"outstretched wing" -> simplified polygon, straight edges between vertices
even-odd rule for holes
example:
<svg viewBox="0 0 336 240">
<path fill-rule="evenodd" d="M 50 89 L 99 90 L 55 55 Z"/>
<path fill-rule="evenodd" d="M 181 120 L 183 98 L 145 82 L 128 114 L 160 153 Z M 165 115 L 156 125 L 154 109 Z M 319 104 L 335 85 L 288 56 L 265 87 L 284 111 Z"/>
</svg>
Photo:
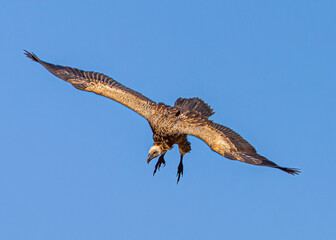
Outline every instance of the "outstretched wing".
<svg viewBox="0 0 336 240">
<path fill-rule="evenodd" d="M 48 63 L 41 60 L 34 54 L 27 51 L 25 51 L 26 56 L 30 58 L 34 61 L 38 62 L 43 65 L 46 69 L 59 78 L 68 82 L 72 84 L 75 88 L 86 91 L 91 92 L 107 97 L 120 103 L 133 110 L 139 114 L 147 119 L 149 118 L 156 103 L 137 92 L 120 84 L 120 83 L 105 75 L 100 73 L 84 71 L 74 68 L 61 66 Z"/>
<path fill-rule="evenodd" d="M 186 134 L 194 136 L 202 140 L 214 151 L 227 158 L 244 162 L 249 164 L 272 167 L 280 169 L 290 174 L 294 175 L 299 173 L 300 171 L 296 169 L 288 168 L 284 168 L 279 166 L 273 162 L 258 154 L 257 153 L 254 147 L 238 134 L 232 130 L 226 127 L 213 122 L 202 115 L 191 112 L 186 114 L 185 115 L 184 120 L 177 122 L 175 131 Z"/>
</svg>

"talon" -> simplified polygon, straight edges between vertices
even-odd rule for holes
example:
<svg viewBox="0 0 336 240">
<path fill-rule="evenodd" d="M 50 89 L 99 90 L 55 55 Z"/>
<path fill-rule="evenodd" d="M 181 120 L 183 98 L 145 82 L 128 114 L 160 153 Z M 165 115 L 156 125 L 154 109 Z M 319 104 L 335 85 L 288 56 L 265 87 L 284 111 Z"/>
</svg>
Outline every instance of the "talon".
<svg viewBox="0 0 336 240">
<path fill-rule="evenodd" d="M 181 177 L 181 174 L 183 177 L 183 166 L 182 159 L 183 161 L 183 157 L 181 154 L 181 157 L 180 162 L 178 166 L 177 179 L 177 185 Z"/>
<path fill-rule="evenodd" d="M 159 171 L 162 164 L 165 165 L 162 167 L 165 167 L 166 164 L 164 158 L 164 154 L 160 156 L 155 166 L 154 172 L 153 173 L 153 177 L 157 171 L 158 169 Z"/>
</svg>

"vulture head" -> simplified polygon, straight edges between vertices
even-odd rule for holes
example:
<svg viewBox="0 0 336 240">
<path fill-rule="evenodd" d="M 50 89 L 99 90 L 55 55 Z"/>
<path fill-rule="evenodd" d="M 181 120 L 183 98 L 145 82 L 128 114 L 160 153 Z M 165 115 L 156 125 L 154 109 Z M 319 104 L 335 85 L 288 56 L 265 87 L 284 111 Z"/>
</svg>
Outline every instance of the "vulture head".
<svg viewBox="0 0 336 240">
<path fill-rule="evenodd" d="M 147 159 L 147 163 L 148 163 L 153 159 L 165 153 L 167 151 L 163 151 L 161 147 L 162 146 L 157 145 L 153 145 L 149 150 L 148 158 Z"/>
</svg>

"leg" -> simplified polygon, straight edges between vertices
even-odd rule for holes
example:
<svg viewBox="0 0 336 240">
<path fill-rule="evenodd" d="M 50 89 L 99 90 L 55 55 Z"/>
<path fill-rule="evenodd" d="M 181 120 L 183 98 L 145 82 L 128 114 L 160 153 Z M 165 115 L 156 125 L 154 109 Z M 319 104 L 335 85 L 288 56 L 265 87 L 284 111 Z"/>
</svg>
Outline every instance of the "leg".
<svg viewBox="0 0 336 240">
<path fill-rule="evenodd" d="M 180 179 L 181 175 L 183 176 L 183 161 L 182 163 L 183 159 L 183 155 L 181 155 L 180 162 L 178 166 L 177 179 L 177 185 Z"/>
<path fill-rule="evenodd" d="M 166 164 L 164 159 L 164 155 L 166 154 L 164 154 L 160 156 L 155 166 L 154 173 L 153 171 L 153 176 L 155 175 L 156 171 L 160 169 L 160 168 L 163 163 L 165 167 Z"/>
<path fill-rule="evenodd" d="M 181 156 L 179 165 L 178 166 L 177 179 L 177 183 L 178 183 L 182 174 L 183 177 L 183 156 L 187 153 L 191 151 L 190 143 L 187 139 L 187 135 L 181 135 L 179 140 L 180 140 L 178 144 L 180 153 Z"/>
</svg>

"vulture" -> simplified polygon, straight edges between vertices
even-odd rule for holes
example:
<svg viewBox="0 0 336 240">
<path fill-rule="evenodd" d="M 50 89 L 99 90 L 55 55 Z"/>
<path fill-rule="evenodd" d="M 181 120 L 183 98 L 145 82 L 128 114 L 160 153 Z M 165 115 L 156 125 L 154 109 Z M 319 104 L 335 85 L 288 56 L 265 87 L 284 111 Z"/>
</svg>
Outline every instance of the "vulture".
<svg viewBox="0 0 336 240">
<path fill-rule="evenodd" d="M 177 171 L 177 184 L 183 174 L 183 156 L 191 151 L 191 145 L 187 138 L 188 135 L 194 136 L 205 142 L 212 150 L 225 157 L 232 160 L 237 160 L 245 163 L 276 168 L 293 175 L 299 174 L 301 170 L 293 168 L 282 167 L 262 156 L 258 154 L 255 148 L 241 136 L 229 128 L 214 122 L 208 118 L 214 114 L 212 108 L 202 100 L 198 98 L 178 98 L 173 106 L 155 102 L 141 94 L 123 85 L 111 78 L 103 74 L 90 71 L 83 71 L 75 68 L 56 65 L 40 60 L 36 55 L 25 50 L 25 55 L 32 60 L 39 63 L 55 76 L 65 81 L 70 83 L 76 88 L 80 90 L 91 92 L 104 96 L 120 103 L 134 111 L 143 117 L 148 121 L 153 133 L 154 144 L 149 150 L 147 163 L 156 158 L 159 157 L 154 169 L 153 176 L 165 162 L 164 155 L 172 149 L 173 145 L 177 144 L 180 152 L 180 160 Z"/>
</svg>

